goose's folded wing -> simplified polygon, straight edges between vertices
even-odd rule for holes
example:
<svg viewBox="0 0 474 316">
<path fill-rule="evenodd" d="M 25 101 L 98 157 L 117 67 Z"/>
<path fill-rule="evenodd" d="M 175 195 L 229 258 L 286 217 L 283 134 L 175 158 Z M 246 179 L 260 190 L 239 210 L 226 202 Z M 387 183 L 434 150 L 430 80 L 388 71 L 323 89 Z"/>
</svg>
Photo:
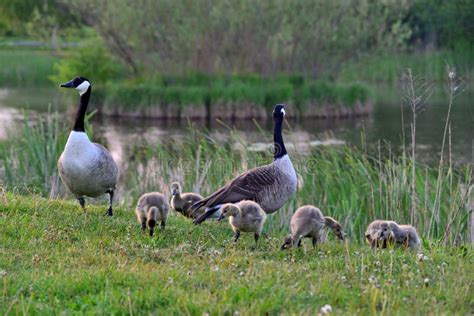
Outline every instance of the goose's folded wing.
<svg viewBox="0 0 474 316">
<path fill-rule="evenodd" d="M 243 200 L 255 200 L 260 192 L 265 189 L 265 188 L 274 184 L 276 180 L 275 175 L 275 168 L 271 165 L 264 166 L 255 168 L 241 174 L 235 178 L 226 185 L 210 196 L 209 197 L 206 204 L 208 207 L 224 203 L 234 203 Z"/>
<path fill-rule="evenodd" d="M 104 182 L 110 182 L 111 185 L 115 185 L 118 175 L 118 168 L 113 158 L 108 150 L 102 145 L 97 143 L 93 143 L 96 147 L 98 149 L 99 155 L 98 163 L 96 169 L 97 174 L 102 178 Z"/>
</svg>

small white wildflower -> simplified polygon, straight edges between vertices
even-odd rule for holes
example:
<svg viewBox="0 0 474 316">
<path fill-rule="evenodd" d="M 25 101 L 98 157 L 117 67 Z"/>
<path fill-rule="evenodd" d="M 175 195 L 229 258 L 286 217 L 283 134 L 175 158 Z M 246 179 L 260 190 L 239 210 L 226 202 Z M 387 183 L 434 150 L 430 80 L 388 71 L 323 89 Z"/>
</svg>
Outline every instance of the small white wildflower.
<svg viewBox="0 0 474 316">
<path fill-rule="evenodd" d="M 429 278 L 425 278 L 424 281 L 425 286 L 428 286 L 430 281 L 430 279 Z"/>
<path fill-rule="evenodd" d="M 341 281 L 345 283 L 346 281 L 347 283 L 347 278 L 344 276 L 342 276 L 341 279 Z"/>
<path fill-rule="evenodd" d="M 235 316 L 239 316 L 240 315 L 239 311 L 236 311 L 232 314 Z"/>
<path fill-rule="evenodd" d="M 5 270 L 0 270 L 0 277 L 3 277 L 7 275 L 9 273 Z"/>
<path fill-rule="evenodd" d="M 322 307 L 321 306 L 320 312 L 323 314 L 328 314 L 332 312 L 332 308 L 331 305 L 327 304 L 325 305 Z"/>
<path fill-rule="evenodd" d="M 371 275 L 368 279 L 368 281 L 372 284 L 378 283 L 377 282 L 378 280 L 377 279 L 374 275 Z"/>
<path fill-rule="evenodd" d="M 454 71 L 450 71 L 448 74 L 448 75 L 451 80 L 455 78 L 455 72 Z"/>
<path fill-rule="evenodd" d="M 381 262 L 379 261 L 375 261 L 375 265 L 378 266 L 382 265 L 381 264 Z"/>
<path fill-rule="evenodd" d="M 446 262 L 442 262 L 441 265 L 444 269 L 445 268 L 447 267 L 447 263 Z"/>
<path fill-rule="evenodd" d="M 245 274 L 244 270 L 243 272 L 242 270 L 239 274 L 239 276 L 244 276 Z"/>
<path fill-rule="evenodd" d="M 219 265 L 218 267 L 217 265 L 213 267 L 213 271 L 218 272 L 219 270 Z"/>
<path fill-rule="evenodd" d="M 416 258 L 417 258 L 418 261 L 425 261 L 429 260 L 429 257 L 421 253 L 418 253 Z"/>
</svg>

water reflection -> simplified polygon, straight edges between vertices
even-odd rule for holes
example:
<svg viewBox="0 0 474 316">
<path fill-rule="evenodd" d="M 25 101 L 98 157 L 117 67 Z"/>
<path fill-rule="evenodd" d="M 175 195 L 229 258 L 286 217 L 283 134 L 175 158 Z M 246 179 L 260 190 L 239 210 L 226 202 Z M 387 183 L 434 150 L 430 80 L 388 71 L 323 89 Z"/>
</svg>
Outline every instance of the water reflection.
<svg viewBox="0 0 474 316">
<path fill-rule="evenodd" d="M 400 154 L 403 142 L 402 131 L 402 112 L 405 125 L 404 131 L 406 144 L 410 142 L 410 117 L 408 111 L 401 111 L 400 106 L 396 104 L 377 104 L 373 116 L 350 119 L 337 119 L 315 120 L 303 119 L 297 122 L 289 120 L 284 131 L 285 141 L 289 151 L 296 151 L 300 153 L 307 153 L 315 146 L 335 146 L 345 144 L 357 146 L 377 146 L 379 142 L 390 144 L 393 153 Z M 189 135 L 189 123 L 185 120 L 178 121 L 154 119 L 118 118 L 95 116 L 93 122 L 95 137 L 104 139 L 114 158 L 120 161 L 127 159 L 128 148 L 132 145 L 146 141 L 151 144 L 167 142 L 171 139 L 184 141 Z M 17 91 L 0 90 L 0 139 L 5 139 L 7 129 L 14 129 L 23 118 L 20 108 L 32 109 L 36 112 L 53 111 L 66 112 L 72 126 L 74 107 L 74 101 L 63 97 L 56 92 L 36 92 L 31 95 L 22 93 L 20 97 Z M 234 133 L 235 139 L 242 140 L 234 145 L 236 149 L 246 146 L 249 150 L 262 151 L 268 150 L 272 137 L 272 122 L 247 120 L 235 121 L 213 121 L 209 124 L 204 120 L 192 122 L 196 128 L 207 133 L 213 139 L 219 142 L 227 140 L 230 133 Z M 441 144 L 447 109 L 446 104 L 436 103 L 428 106 L 426 111 L 420 114 L 417 121 L 417 154 L 420 159 L 430 162 L 437 161 Z M 460 164 L 470 163 L 472 158 L 473 130 L 473 107 L 468 94 L 457 99 L 452 111 L 451 138 L 451 149 L 453 161 Z M 65 104 L 71 105 L 67 111 Z M 291 113 L 291 103 L 287 109 Z"/>
</svg>

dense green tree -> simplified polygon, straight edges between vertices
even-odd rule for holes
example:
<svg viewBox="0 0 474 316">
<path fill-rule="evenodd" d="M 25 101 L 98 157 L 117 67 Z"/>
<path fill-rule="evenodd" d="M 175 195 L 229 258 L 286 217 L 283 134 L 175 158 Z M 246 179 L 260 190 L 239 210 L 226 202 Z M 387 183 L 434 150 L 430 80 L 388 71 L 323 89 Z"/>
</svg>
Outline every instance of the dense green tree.
<svg viewBox="0 0 474 316">
<path fill-rule="evenodd" d="M 244 0 L 240 1 L 220 0 L 195 1 L 187 0 L 170 1 L 166 0 L 117 0 L 112 2 L 95 0 L 85 0 L 79 1 L 67 0 L 68 7 L 79 15 L 87 25 L 93 26 L 103 38 L 110 50 L 135 72 L 148 71 L 179 72 L 190 70 L 209 73 L 222 72 L 257 72 L 267 74 L 283 72 L 302 72 L 317 78 L 323 72 L 336 72 L 342 62 L 356 58 L 362 54 L 382 49 L 391 50 L 402 48 L 410 34 L 410 29 L 402 21 L 410 7 L 408 1 L 390 0 L 381 1 L 367 0 L 340 1 L 286 0 L 264 1 Z"/>
</svg>

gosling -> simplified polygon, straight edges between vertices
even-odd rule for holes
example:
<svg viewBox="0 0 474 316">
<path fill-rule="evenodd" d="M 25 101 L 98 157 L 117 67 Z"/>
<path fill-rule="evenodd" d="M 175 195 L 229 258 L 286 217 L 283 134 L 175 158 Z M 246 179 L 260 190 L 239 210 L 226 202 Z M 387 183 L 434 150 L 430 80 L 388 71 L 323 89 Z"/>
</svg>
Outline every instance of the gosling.
<svg viewBox="0 0 474 316">
<path fill-rule="evenodd" d="M 394 236 L 388 221 L 382 220 L 375 220 L 369 224 L 366 230 L 365 235 L 365 239 L 368 244 L 373 248 L 387 248 L 388 244 L 392 243 L 396 240 Z"/>
<path fill-rule="evenodd" d="M 341 224 L 331 217 L 325 217 L 317 207 L 310 205 L 306 205 L 297 209 L 293 215 L 290 222 L 291 235 L 287 236 L 281 248 L 283 250 L 296 246 L 301 247 L 302 238 L 312 238 L 312 243 L 313 247 L 316 247 L 317 243 L 321 238 L 322 229 L 326 226 L 330 228 L 335 235 L 341 240 L 344 240 L 344 235 Z"/>
<path fill-rule="evenodd" d="M 260 206 L 260 205 L 253 201 L 248 200 L 244 200 L 234 204 L 224 204 L 221 209 L 221 214 L 217 221 L 221 221 L 224 217 L 227 217 L 234 233 L 234 243 L 236 243 L 240 236 L 241 232 L 253 232 L 256 245 L 257 245 L 262 232 L 263 226 L 266 219 L 266 214 Z"/>
<path fill-rule="evenodd" d="M 142 231 L 145 231 L 148 226 L 149 230 L 149 235 L 153 236 L 155 226 L 158 221 L 160 221 L 161 230 L 164 230 L 169 213 L 170 206 L 166 198 L 163 194 L 156 192 L 152 192 L 143 194 L 139 199 L 136 207 L 135 212 L 139 222 L 141 223 Z"/>
<path fill-rule="evenodd" d="M 171 185 L 172 196 L 171 201 L 171 206 L 176 212 L 180 213 L 186 217 L 196 219 L 205 212 L 205 208 L 200 208 L 194 212 L 191 211 L 191 206 L 198 201 L 202 200 L 204 198 L 200 195 L 192 192 L 188 193 L 182 193 L 181 185 L 177 182 L 173 182 Z"/>
<path fill-rule="evenodd" d="M 391 221 L 387 223 L 389 223 L 391 231 L 393 232 L 394 239 L 397 246 L 406 249 L 414 250 L 415 251 L 419 249 L 421 243 L 415 228 L 410 225 L 400 225 L 395 222 Z"/>
</svg>

